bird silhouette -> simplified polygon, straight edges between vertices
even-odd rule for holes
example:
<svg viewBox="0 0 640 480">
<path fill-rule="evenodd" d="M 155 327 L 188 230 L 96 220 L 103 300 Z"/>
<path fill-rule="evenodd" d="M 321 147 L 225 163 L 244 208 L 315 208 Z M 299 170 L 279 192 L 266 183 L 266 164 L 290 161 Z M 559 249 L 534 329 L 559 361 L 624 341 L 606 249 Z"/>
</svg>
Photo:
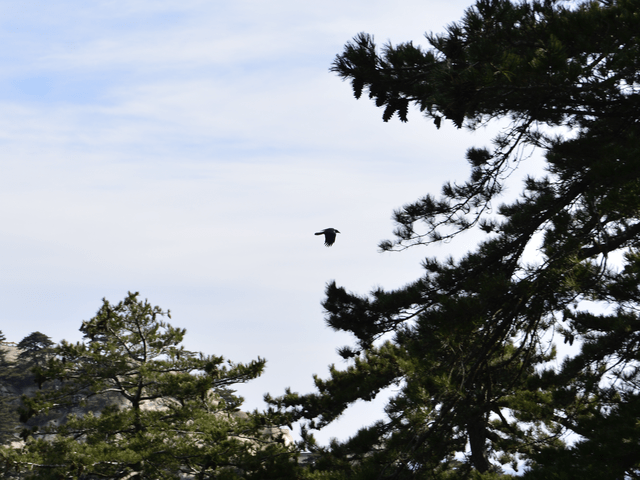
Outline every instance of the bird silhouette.
<svg viewBox="0 0 640 480">
<path fill-rule="evenodd" d="M 324 235 L 325 237 L 325 246 L 329 247 L 333 245 L 335 241 L 336 237 L 336 233 L 340 233 L 339 231 L 333 228 L 328 228 L 314 234 L 317 235 Z"/>
</svg>

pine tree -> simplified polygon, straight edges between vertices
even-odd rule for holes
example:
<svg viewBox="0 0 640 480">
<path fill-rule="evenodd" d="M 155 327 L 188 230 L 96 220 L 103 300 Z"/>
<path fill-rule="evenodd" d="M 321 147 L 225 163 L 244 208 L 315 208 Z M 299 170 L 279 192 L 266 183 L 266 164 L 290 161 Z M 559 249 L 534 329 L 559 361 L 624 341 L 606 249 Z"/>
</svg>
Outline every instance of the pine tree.
<svg viewBox="0 0 640 480">
<path fill-rule="evenodd" d="M 526 467 L 525 478 L 626 478 L 640 475 L 640 425 L 637 421 L 640 399 L 640 133 L 640 1 L 614 0 L 585 2 L 480 0 L 443 34 L 427 36 L 432 48 L 426 51 L 410 43 L 378 49 L 371 35 L 359 34 L 336 59 L 332 70 L 351 82 L 356 99 L 367 92 L 389 121 L 395 113 L 406 122 L 409 107 L 415 104 L 439 128 L 444 121 L 474 129 L 495 119 L 508 118 L 511 126 L 495 138 L 493 148 L 470 148 L 467 153 L 472 175 L 464 184 L 444 184 L 440 198 L 431 194 L 394 212 L 396 240 L 381 242 L 382 250 L 397 250 L 457 239 L 472 231 L 485 235 L 476 248 L 457 259 L 426 258 L 424 277 L 400 289 L 357 295 L 330 282 L 324 303 L 329 327 L 353 333 L 357 344 L 339 351 L 351 364 L 343 371 L 332 366 L 329 379 L 314 378 L 319 392 L 305 395 L 289 392 L 279 398 L 266 398 L 292 419 L 306 419 L 306 429 L 323 428 L 357 400 L 371 400 L 385 387 L 395 386 L 396 392 L 386 406 L 386 418 L 327 448 L 314 447 L 312 435 L 307 444 L 321 454 L 315 467 L 354 478 L 494 478 L 505 464 Z M 520 199 L 495 208 L 511 172 L 525 159 L 524 147 L 534 147 L 543 153 L 547 163 L 544 175 L 526 178 Z M 555 366 L 555 340 L 581 347 L 578 354 Z M 525 249 L 538 251 L 537 261 L 524 260 Z M 600 314 L 586 303 L 600 305 Z"/>
<path fill-rule="evenodd" d="M 189 351 L 181 344 L 186 331 L 162 321 L 171 314 L 136 298 L 138 293 L 130 293 L 125 300 L 113 306 L 106 299 L 94 318 L 82 324 L 84 341 L 74 344 L 64 341 L 53 348 L 46 364 L 35 367 L 36 378 L 43 388 L 33 397 L 24 397 L 21 421 L 26 422 L 34 416 L 50 422 L 46 428 L 31 427 L 22 432 L 26 442 L 21 449 L 1 451 L 5 466 L 5 475 L 18 475 L 22 478 L 133 478 L 174 479 L 186 475 L 197 479 L 220 478 L 285 478 L 297 467 L 295 451 L 285 446 L 281 431 L 272 427 L 266 415 L 240 413 L 242 398 L 234 395 L 231 386 L 256 378 L 264 370 L 265 360 L 259 358 L 247 364 L 232 363 L 219 356 L 210 356 Z"/>
<path fill-rule="evenodd" d="M 27 365 L 41 365 L 46 362 L 47 357 L 51 351 L 50 349 L 54 344 L 49 336 L 37 331 L 30 334 L 18 343 L 17 347 L 20 351 L 18 358 L 23 361 Z"/>
</svg>

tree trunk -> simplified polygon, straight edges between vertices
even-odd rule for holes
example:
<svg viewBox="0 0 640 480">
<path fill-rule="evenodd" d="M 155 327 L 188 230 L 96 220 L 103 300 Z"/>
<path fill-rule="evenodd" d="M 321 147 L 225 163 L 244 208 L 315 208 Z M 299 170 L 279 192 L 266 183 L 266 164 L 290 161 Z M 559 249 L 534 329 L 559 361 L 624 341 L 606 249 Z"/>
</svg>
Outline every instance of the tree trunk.
<svg viewBox="0 0 640 480">
<path fill-rule="evenodd" d="M 471 457 L 472 463 L 475 469 L 482 473 L 486 472 L 490 466 L 486 454 L 486 433 L 484 417 L 482 414 L 474 416 L 468 421 L 467 428 L 471 452 Z"/>
</svg>

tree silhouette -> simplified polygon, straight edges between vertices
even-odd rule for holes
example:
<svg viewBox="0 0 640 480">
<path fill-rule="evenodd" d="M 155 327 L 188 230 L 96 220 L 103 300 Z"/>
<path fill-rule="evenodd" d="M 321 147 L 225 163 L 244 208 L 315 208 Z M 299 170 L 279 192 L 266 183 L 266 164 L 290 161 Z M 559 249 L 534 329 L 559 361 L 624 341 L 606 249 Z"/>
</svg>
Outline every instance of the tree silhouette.
<svg viewBox="0 0 640 480">
<path fill-rule="evenodd" d="M 330 282 L 323 305 L 329 327 L 353 333 L 356 343 L 339 351 L 350 363 L 343 371 L 332 365 L 329 379 L 314 378 L 318 392 L 302 395 L 288 391 L 283 397 L 266 399 L 294 420 L 306 420 L 306 429 L 323 428 L 357 400 L 372 400 L 385 387 L 396 389 L 385 410 L 387 416 L 349 439 L 320 449 L 307 434 L 308 447 L 321 454 L 316 469 L 341 472 L 349 478 L 467 478 L 500 473 L 501 465 L 526 466 L 525 478 L 631 478 L 640 475 L 640 427 L 636 421 L 640 395 L 640 275 L 640 36 L 638 1 L 587 2 L 480 0 L 443 34 L 427 36 L 432 48 L 426 51 L 410 43 L 377 47 L 372 36 L 360 33 L 335 60 L 332 70 L 351 82 L 356 99 L 366 93 L 382 109 L 385 122 L 395 115 L 407 122 L 409 105 L 415 105 L 440 128 L 443 121 L 475 129 L 494 119 L 507 118 L 511 124 L 495 138 L 493 148 L 470 148 L 466 154 L 472 172 L 467 182 L 444 184 L 440 197 L 430 194 L 394 212 L 396 240 L 381 242 L 382 250 L 396 250 L 460 239 L 470 230 L 483 237 L 475 248 L 456 259 L 425 258 L 423 277 L 393 292 L 380 288 L 362 296 Z M 525 179 L 520 199 L 496 206 L 513 170 L 527 159 L 524 146 L 544 153 L 546 173 Z M 580 349 L 576 355 L 562 362 L 555 361 L 557 339 Z M 533 261 L 525 252 L 536 252 Z"/>
</svg>

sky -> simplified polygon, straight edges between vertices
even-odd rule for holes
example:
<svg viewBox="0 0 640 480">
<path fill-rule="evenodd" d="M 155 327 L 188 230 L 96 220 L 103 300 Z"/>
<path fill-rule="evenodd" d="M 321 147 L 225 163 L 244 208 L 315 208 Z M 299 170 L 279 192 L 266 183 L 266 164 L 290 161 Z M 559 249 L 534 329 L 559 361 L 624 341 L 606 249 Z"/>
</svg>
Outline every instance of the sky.
<svg viewBox="0 0 640 480">
<path fill-rule="evenodd" d="M 313 373 L 327 378 L 329 364 L 347 366 L 335 351 L 353 339 L 326 326 L 321 303 L 326 283 L 332 281 L 362 295 L 376 287 L 397 288 L 421 276 L 420 260 L 473 248 L 473 243 L 416 248 L 397 253 L 379 253 L 378 242 L 393 237 L 392 211 L 428 193 L 437 194 L 445 181 L 467 179 L 464 151 L 471 146 L 490 146 L 491 130 L 457 130 L 448 122 L 439 129 L 415 111 L 405 125 L 396 118 L 384 124 L 381 111 L 366 99 L 355 101 L 349 85 L 328 71 L 334 58 L 358 32 L 372 33 L 379 43 L 412 41 L 426 47 L 425 32 L 441 32 L 471 5 L 470 1 L 365 0 L 309 2 L 287 1 L 114 0 L 93 2 L 28 0 L 0 4 L 0 329 L 13 343 L 38 330 L 55 340 L 81 341 L 80 324 L 94 315 L 105 298 L 115 304 L 132 291 L 172 313 L 171 325 L 187 329 L 185 348 L 245 363 L 259 356 L 268 360 L 264 376 L 238 388 L 247 409 L 263 408 L 262 394 L 282 395 L 286 387 L 303 394 L 313 391 Z M 332 437 L 345 438 L 381 417 L 382 402 L 354 405 L 340 421 L 315 435 L 321 443 Z M 314 233 L 330 226 L 341 231 L 334 246 L 327 249 Z"/>
</svg>

